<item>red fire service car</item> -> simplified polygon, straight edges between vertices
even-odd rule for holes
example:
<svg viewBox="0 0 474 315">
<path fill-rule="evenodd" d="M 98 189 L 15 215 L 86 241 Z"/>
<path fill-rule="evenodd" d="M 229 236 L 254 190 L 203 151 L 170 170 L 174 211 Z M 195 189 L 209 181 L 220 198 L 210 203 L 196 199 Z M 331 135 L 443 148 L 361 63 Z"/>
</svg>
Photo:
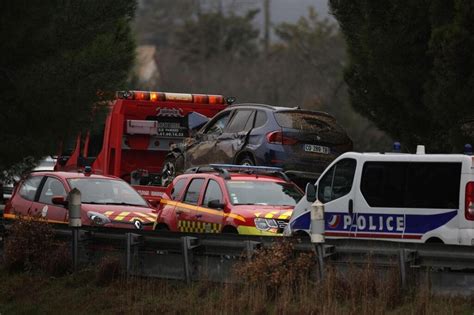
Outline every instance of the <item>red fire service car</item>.
<svg viewBox="0 0 474 315">
<path fill-rule="evenodd" d="M 188 170 L 185 174 L 177 176 L 167 188 L 165 198 L 161 199 L 155 229 L 185 232 L 210 233 L 228 233 L 252 235 L 281 235 L 297 202 L 302 198 L 303 192 L 282 173 L 282 168 L 232 165 L 213 164 L 208 167 L 199 167 Z"/>
<path fill-rule="evenodd" d="M 172 145 L 182 141 L 187 137 L 191 136 L 193 131 L 205 124 L 208 120 L 236 99 L 218 95 L 133 91 L 123 91 L 117 93 L 117 98 L 110 106 L 109 114 L 103 123 L 99 114 L 94 117 L 96 128 L 85 134 L 80 135 L 73 141 L 64 141 L 57 162 L 55 170 L 64 171 L 76 171 L 86 166 L 91 166 L 94 174 L 112 175 L 123 179 L 132 185 L 146 200 L 157 200 L 164 190 L 161 181 L 161 174 L 164 160 Z"/>
<path fill-rule="evenodd" d="M 19 216 L 28 216 L 45 220 L 50 223 L 68 224 L 68 214 L 66 196 L 72 189 L 77 188 L 81 193 L 82 204 L 81 209 L 82 224 L 90 226 L 151 230 L 156 219 L 155 211 L 131 186 L 121 179 L 110 176 L 93 175 L 89 173 L 65 172 L 34 172 L 16 186 L 11 199 L 7 202 L 4 212 L 4 219 L 15 219 Z"/>
</svg>

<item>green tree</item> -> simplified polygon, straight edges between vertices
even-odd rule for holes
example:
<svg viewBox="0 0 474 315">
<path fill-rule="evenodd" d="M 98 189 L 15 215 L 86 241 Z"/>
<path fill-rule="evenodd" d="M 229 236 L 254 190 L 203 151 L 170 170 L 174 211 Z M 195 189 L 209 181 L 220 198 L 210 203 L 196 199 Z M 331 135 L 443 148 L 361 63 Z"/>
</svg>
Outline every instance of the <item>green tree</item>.
<svg viewBox="0 0 474 315">
<path fill-rule="evenodd" d="M 123 88 L 134 58 L 134 41 L 131 35 L 130 24 L 135 8 L 135 2 L 127 0 L 56 0 L 47 2 L 18 0 L 8 0 L 2 3 L 2 14 L 0 20 L 1 49 L 0 70 L 1 85 L 0 100 L 0 173 L 26 157 L 37 159 L 42 156 L 56 152 L 60 140 L 75 134 L 80 130 L 87 128 L 91 121 L 92 109 L 98 101 L 106 101 L 113 95 L 113 91 Z"/>
<path fill-rule="evenodd" d="M 275 31 L 280 40 L 280 44 L 275 45 L 273 58 L 278 59 L 275 63 L 280 71 L 284 64 L 290 65 L 284 72 L 283 80 L 294 83 L 289 85 L 282 82 L 278 84 L 274 84 L 275 78 L 268 78 L 271 83 L 269 90 L 278 85 L 280 95 L 298 95 L 298 104 L 305 108 L 325 111 L 335 116 L 345 128 L 352 139 L 356 150 L 387 150 L 390 142 L 386 135 L 365 118 L 356 113 L 349 103 L 346 86 L 343 79 L 343 67 L 347 60 L 345 41 L 337 26 L 327 19 L 321 19 L 311 6 L 308 11 L 308 16 L 303 16 L 295 23 L 283 23 L 276 26 Z"/>
<path fill-rule="evenodd" d="M 460 143 L 470 140 L 461 133 L 461 120 L 474 116 L 473 107 L 468 105 L 473 95 L 473 68 L 474 55 L 467 53 L 472 51 L 474 38 L 472 2 L 459 0 L 407 1 L 390 0 L 386 1 L 364 0 L 345 1 L 339 0 L 330 0 L 330 6 L 341 27 L 348 44 L 349 62 L 345 70 L 345 80 L 348 85 L 351 102 L 356 110 L 371 120 L 380 128 L 386 131 L 393 137 L 402 141 L 406 148 L 412 149 L 417 144 L 427 144 L 430 151 L 461 151 Z"/>
<path fill-rule="evenodd" d="M 256 10 L 251 10 L 242 16 L 231 13 L 227 15 L 221 11 L 211 12 L 199 13 L 195 19 L 191 18 L 184 21 L 184 24 L 180 27 L 175 35 L 175 47 L 184 61 L 195 62 L 200 62 L 220 55 L 225 54 L 233 58 L 243 58 L 254 57 L 258 51 L 258 40 L 259 32 L 252 24 L 255 15 L 260 11 Z"/>
</svg>

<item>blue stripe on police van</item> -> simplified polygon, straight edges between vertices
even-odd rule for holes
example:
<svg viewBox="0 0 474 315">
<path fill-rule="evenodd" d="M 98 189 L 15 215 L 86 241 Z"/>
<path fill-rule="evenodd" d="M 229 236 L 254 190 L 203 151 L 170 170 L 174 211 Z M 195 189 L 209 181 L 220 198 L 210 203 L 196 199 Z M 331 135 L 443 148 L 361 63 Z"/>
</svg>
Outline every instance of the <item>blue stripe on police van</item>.
<svg viewBox="0 0 474 315">
<path fill-rule="evenodd" d="M 435 229 L 447 223 L 457 215 L 457 210 L 436 214 L 427 214 L 423 215 L 413 214 L 394 214 L 356 213 L 352 215 L 345 213 L 325 212 L 325 227 L 326 231 L 352 232 L 389 233 L 423 234 L 427 232 Z M 300 229 L 309 230 L 310 222 L 310 212 L 307 212 L 294 220 L 291 224 L 291 229 L 294 230 Z"/>
</svg>

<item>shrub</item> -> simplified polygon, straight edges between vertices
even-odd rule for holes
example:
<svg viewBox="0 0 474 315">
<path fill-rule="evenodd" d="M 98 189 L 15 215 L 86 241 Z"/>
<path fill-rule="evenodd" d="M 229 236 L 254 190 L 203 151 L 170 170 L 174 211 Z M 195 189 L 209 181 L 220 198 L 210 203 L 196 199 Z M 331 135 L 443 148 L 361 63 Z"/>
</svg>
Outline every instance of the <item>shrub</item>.
<svg viewBox="0 0 474 315">
<path fill-rule="evenodd" d="M 51 275 L 62 275 L 69 271 L 71 259 L 67 244 L 55 240 L 54 233 L 50 225 L 43 221 L 29 217 L 18 217 L 12 224 L 5 241 L 5 254 L 4 262 L 7 269 L 11 271 L 18 271 L 35 272 L 39 271 L 47 273 Z"/>
</svg>

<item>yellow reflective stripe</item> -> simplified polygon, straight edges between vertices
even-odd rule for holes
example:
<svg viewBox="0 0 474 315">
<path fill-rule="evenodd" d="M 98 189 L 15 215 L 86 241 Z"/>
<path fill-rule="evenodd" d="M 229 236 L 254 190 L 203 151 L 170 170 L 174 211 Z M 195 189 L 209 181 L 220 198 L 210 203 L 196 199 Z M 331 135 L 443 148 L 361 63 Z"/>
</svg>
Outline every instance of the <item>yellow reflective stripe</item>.
<svg viewBox="0 0 474 315">
<path fill-rule="evenodd" d="M 274 210 L 273 212 L 267 213 L 265 216 L 265 218 L 273 218 L 274 215 L 276 215 L 276 213 Z"/>
<path fill-rule="evenodd" d="M 242 226 L 242 225 L 237 227 L 238 234 L 245 235 L 251 235 L 270 236 L 281 236 L 284 234 L 280 233 L 277 233 L 269 231 L 263 231 L 259 230 L 255 227 L 247 226 Z"/>
<path fill-rule="evenodd" d="M 114 220 L 119 221 L 124 220 L 122 219 L 131 213 L 129 212 L 121 212 L 119 215 L 114 218 Z"/>
<path fill-rule="evenodd" d="M 146 213 L 137 212 L 133 212 L 133 215 L 137 215 L 142 217 L 150 221 L 152 221 L 156 220 L 157 215 L 156 214 L 148 213 L 144 214 Z"/>
<path fill-rule="evenodd" d="M 37 219 L 33 217 L 29 216 L 25 216 L 24 218 L 31 220 L 42 222 L 52 223 L 59 224 L 67 224 L 70 223 L 66 221 L 62 221 L 47 219 L 43 218 Z M 4 213 L 3 217 L 6 219 L 18 219 L 17 215 L 13 214 L 8 214 Z"/>
<path fill-rule="evenodd" d="M 104 214 L 107 216 L 109 216 L 113 214 L 115 212 L 113 211 L 106 211 Z"/>
<path fill-rule="evenodd" d="M 293 211 L 288 211 L 284 213 L 279 216 L 278 219 L 287 219 L 291 216 L 292 212 Z"/>
</svg>

